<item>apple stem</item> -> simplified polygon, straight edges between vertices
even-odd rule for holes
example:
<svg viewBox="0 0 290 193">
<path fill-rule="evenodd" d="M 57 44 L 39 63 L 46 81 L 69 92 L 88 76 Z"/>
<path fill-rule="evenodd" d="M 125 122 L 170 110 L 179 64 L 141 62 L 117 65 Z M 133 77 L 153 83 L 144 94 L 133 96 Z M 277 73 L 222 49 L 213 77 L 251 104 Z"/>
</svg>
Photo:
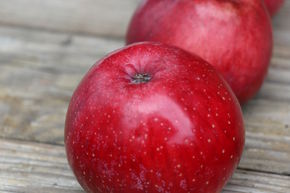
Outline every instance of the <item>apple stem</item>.
<svg viewBox="0 0 290 193">
<path fill-rule="evenodd" d="M 151 76 L 149 74 L 145 73 L 144 74 L 142 73 L 137 73 L 139 74 L 135 74 L 132 78 L 131 76 L 131 83 L 134 84 L 140 84 L 149 82 L 151 80 Z"/>
</svg>

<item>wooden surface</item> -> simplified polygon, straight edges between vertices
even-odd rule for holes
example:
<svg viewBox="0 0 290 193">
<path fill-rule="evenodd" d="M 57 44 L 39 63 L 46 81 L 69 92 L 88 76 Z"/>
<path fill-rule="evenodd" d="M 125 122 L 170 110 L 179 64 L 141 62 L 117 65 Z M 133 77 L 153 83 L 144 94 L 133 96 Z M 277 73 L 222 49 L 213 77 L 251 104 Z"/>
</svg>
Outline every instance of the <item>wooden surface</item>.
<svg viewBox="0 0 290 193">
<path fill-rule="evenodd" d="M 0 175 L 0 192 L 27 192 L 31 193 L 48 192 L 62 193 L 77 192 L 82 192 L 81 188 L 73 177 L 66 161 L 64 150 L 62 146 L 44 144 L 32 142 L 27 142 L 2 139 L 4 140 L 0 140 L 0 166 L 1 170 Z M 286 193 L 290 188 L 290 177 L 281 175 L 254 171 L 245 169 L 238 169 L 229 183 L 224 189 L 223 193 L 228 193 L 232 192 L 237 193 L 250 193 L 254 192 L 273 193 Z"/>
<path fill-rule="evenodd" d="M 71 94 L 84 74 L 97 59 L 114 50 L 123 46 L 123 38 L 129 18 L 137 4 L 137 0 L 51 0 L 47 1 L 37 0 L 0 0 L 0 192 L 28 192 L 82 192 L 67 164 L 63 146 L 63 130 L 65 113 Z M 284 8 L 274 19 L 273 23 L 275 36 L 275 44 L 272 62 L 267 79 L 257 97 L 243 108 L 246 127 L 246 145 L 242 160 L 237 171 L 228 185 L 224 189 L 224 193 L 290 193 L 290 19 L 290 1 L 286 1 Z"/>
</svg>

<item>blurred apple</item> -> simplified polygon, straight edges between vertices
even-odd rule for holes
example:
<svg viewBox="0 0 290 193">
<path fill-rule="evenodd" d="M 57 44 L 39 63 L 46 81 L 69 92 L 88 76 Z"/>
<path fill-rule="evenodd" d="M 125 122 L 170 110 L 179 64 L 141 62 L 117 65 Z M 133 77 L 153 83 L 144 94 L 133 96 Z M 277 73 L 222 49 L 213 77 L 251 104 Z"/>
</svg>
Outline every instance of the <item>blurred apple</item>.
<svg viewBox="0 0 290 193">
<path fill-rule="evenodd" d="M 225 0 L 144 0 L 135 13 L 130 24 L 127 35 L 127 44 L 142 41 L 155 41 L 173 45 L 198 55 L 205 59 L 211 64 L 222 74 L 233 90 L 240 102 L 244 103 L 253 97 L 260 88 L 267 73 L 268 68 L 272 52 L 272 30 L 270 18 L 261 0 L 245 0 L 241 1 Z"/>
<path fill-rule="evenodd" d="M 264 1 L 269 12 L 271 16 L 275 15 L 279 10 L 282 6 L 284 2 L 284 0 L 264 0 Z"/>
</svg>

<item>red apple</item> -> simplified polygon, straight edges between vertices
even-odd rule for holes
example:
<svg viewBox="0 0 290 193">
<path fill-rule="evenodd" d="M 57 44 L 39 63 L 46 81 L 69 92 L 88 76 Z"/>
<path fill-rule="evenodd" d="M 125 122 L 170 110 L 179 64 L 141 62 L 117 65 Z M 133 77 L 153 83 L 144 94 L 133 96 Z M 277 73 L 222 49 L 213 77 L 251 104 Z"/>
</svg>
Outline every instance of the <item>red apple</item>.
<svg viewBox="0 0 290 193">
<path fill-rule="evenodd" d="M 195 54 L 199 55 L 210 63 L 222 74 L 233 90 L 240 102 L 244 103 L 255 95 L 261 86 L 266 75 L 272 51 L 272 30 L 270 18 L 261 0 L 246 0 L 240 1 L 226 0 L 145 0 L 136 11 L 133 17 L 127 33 L 127 43 L 143 41 L 155 41 L 174 45 Z"/>
<path fill-rule="evenodd" d="M 271 16 L 275 15 L 281 7 L 283 5 L 284 1 L 285 0 L 264 0 L 266 6 Z"/>
<path fill-rule="evenodd" d="M 86 191 L 92 193 L 156 193 L 160 192 L 173 193 L 218 193 L 232 174 L 240 159 L 244 143 L 244 130 L 241 110 L 237 100 L 231 90 L 225 82 L 207 62 L 180 49 L 156 43 L 141 43 L 126 47 L 106 57 L 94 65 L 82 80 L 72 97 L 67 114 L 65 130 L 65 142 L 68 160 L 79 182 Z"/>
</svg>

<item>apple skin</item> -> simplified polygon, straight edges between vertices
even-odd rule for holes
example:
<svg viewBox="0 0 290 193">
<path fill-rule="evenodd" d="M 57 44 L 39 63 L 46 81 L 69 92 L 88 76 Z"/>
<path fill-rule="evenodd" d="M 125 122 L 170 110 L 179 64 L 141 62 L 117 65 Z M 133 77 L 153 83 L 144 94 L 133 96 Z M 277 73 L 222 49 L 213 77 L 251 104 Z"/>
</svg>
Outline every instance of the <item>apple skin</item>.
<svg viewBox="0 0 290 193">
<path fill-rule="evenodd" d="M 272 28 L 270 18 L 261 0 L 245 0 L 241 1 L 225 0 L 145 0 L 140 5 L 133 17 L 129 26 L 127 34 L 127 44 L 143 41 L 155 41 L 173 45 L 198 55 L 207 61 L 212 65 L 222 74 L 233 90 L 241 104 L 244 104 L 256 94 L 260 88 L 266 75 L 272 53 L 273 42 L 272 37 Z"/>
<path fill-rule="evenodd" d="M 284 0 L 264 0 L 266 6 L 271 16 L 274 16 L 279 10 L 282 6 L 284 2 Z"/>
<path fill-rule="evenodd" d="M 244 144 L 244 130 L 242 114 L 238 101 L 225 81 L 206 61 L 196 56 L 177 48 L 157 43 L 144 42 L 132 45 L 119 50 L 106 57 L 94 65 L 85 76 L 74 93 L 68 109 L 65 127 L 65 142 L 68 161 L 79 182 L 86 191 L 92 193 L 189 193 L 216 193 L 220 191 L 232 174 L 240 159 Z"/>
</svg>

